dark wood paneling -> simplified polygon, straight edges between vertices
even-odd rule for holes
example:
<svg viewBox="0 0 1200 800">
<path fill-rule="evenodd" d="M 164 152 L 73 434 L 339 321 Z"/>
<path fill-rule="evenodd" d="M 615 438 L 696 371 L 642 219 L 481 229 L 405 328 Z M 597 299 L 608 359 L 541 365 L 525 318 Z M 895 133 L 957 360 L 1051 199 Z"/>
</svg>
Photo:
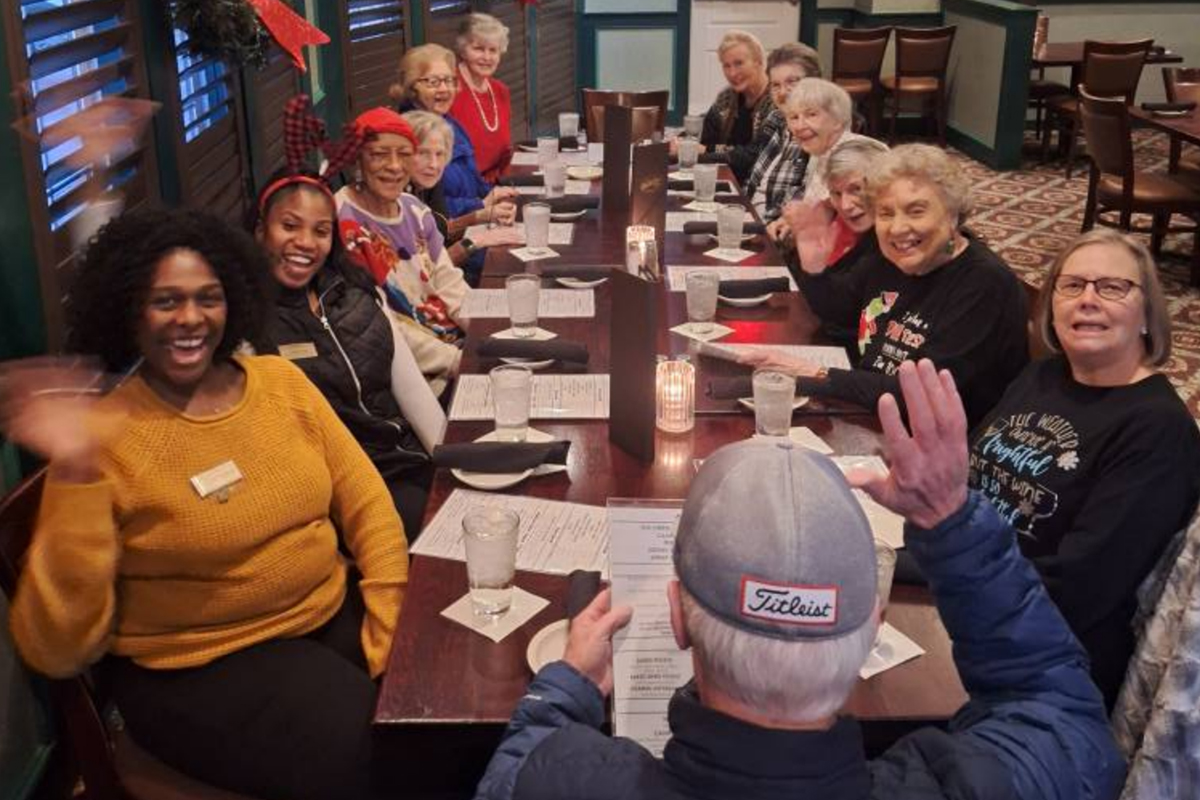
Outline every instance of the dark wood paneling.
<svg viewBox="0 0 1200 800">
<path fill-rule="evenodd" d="M 529 138 L 528 101 L 529 72 L 527 62 L 528 44 L 526 40 L 526 7 L 515 0 L 503 0 L 492 3 L 488 11 L 509 28 L 509 46 L 495 76 L 509 87 L 511 95 L 511 133 L 514 142 Z"/>
<path fill-rule="evenodd" d="M 354 116 L 372 107 L 392 105 L 388 90 L 396 78 L 398 63 L 408 44 L 410 12 L 408 3 L 394 0 L 368 4 L 347 0 L 344 10 L 342 38 L 344 67 L 350 114 Z"/>
<path fill-rule="evenodd" d="M 536 99 L 537 127 L 539 131 L 557 130 L 557 115 L 561 112 L 576 111 L 575 69 L 576 59 L 575 41 L 576 37 L 574 4 L 572 0 L 542 0 L 536 11 Z"/>
</svg>

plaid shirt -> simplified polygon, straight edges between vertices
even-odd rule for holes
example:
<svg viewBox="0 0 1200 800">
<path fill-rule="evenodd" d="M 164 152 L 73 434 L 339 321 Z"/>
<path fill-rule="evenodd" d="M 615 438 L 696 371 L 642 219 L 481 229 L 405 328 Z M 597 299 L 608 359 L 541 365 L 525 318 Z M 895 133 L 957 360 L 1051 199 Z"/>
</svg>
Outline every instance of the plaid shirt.
<svg viewBox="0 0 1200 800">
<path fill-rule="evenodd" d="M 765 197 L 765 207 L 759 211 L 764 222 L 769 222 L 779 217 L 784 204 L 803 193 L 808 157 L 792 137 L 785 124 L 776 130 L 772 137 L 761 150 L 745 185 L 745 194 L 753 203 L 757 192 L 762 191 Z"/>
</svg>

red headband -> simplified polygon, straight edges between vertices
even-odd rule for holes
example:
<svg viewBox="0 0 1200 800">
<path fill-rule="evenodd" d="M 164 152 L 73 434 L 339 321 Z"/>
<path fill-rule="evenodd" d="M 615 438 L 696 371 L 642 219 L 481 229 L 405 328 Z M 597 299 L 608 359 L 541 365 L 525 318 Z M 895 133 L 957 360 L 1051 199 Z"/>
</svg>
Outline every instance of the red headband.
<svg viewBox="0 0 1200 800">
<path fill-rule="evenodd" d="M 324 180 L 306 175 L 287 175 L 271 183 L 262 190 L 259 197 L 259 212 L 260 218 L 265 218 L 267 207 L 272 196 L 286 187 L 296 185 L 304 185 L 314 187 L 324 194 L 336 208 L 336 202 L 333 192 Z"/>
<path fill-rule="evenodd" d="M 410 141 L 414 147 L 419 147 L 419 143 L 411 126 L 401 115 L 392 110 L 385 107 L 376 107 L 365 112 L 357 117 L 355 121 L 355 126 L 364 139 L 371 134 L 392 133 L 403 137 Z"/>
</svg>

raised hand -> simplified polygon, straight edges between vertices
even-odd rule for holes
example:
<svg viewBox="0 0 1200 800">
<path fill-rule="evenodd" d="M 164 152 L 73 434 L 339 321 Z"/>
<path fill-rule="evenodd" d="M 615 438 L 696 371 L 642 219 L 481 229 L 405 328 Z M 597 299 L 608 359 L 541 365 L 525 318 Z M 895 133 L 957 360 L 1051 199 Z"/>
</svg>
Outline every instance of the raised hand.
<svg viewBox="0 0 1200 800">
<path fill-rule="evenodd" d="M 613 687 L 612 650 L 612 638 L 615 633 L 626 626 L 632 618 L 633 609 L 628 606 L 611 607 L 611 589 L 605 589 L 596 596 L 589 605 L 571 621 L 564 660 L 594 683 L 604 696 L 609 696 Z"/>
<path fill-rule="evenodd" d="M 916 364 L 910 361 L 900 364 L 899 377 L 912 434 L 905 428 L 895 398 L 889 394 L 879 398 L 878 409 L 890 471 L 886 474 L 863 470 L 852 470 L 847 476 L 850 483 L 863 489 L 879 503 L 901 515 L 910 523 L 924 529 L 934 528 L 961 508 L 967 499 L 968 459 L 966 415 L 952 376 L 945 370 L 938 372 L 931 361 L 925 359 Z"/>
</svg>

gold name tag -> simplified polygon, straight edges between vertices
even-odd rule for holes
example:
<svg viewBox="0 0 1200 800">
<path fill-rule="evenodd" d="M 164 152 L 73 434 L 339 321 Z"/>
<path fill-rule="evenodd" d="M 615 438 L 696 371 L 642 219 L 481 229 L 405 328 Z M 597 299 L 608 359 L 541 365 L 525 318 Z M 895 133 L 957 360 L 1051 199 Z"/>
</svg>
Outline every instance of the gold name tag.
<svg viewBox="0 0 1200 800">
<path fill-rule="evenodd" d="M 190 478 L 190 482 L 197 493 L 202 499 L 214 495 L 222 502 L 228 499 L 229 490 L 243 479 L 243 475 L 233 461 L 229 460 Z"/>
<path fill-rule="evenodd" d="M 292 361 L 310 358 L 315 358 L 319 355 L 315 345 L 311 342 L 299 343 L 281 345 L 278 347 L 280 356 Z"/>
</svg>

